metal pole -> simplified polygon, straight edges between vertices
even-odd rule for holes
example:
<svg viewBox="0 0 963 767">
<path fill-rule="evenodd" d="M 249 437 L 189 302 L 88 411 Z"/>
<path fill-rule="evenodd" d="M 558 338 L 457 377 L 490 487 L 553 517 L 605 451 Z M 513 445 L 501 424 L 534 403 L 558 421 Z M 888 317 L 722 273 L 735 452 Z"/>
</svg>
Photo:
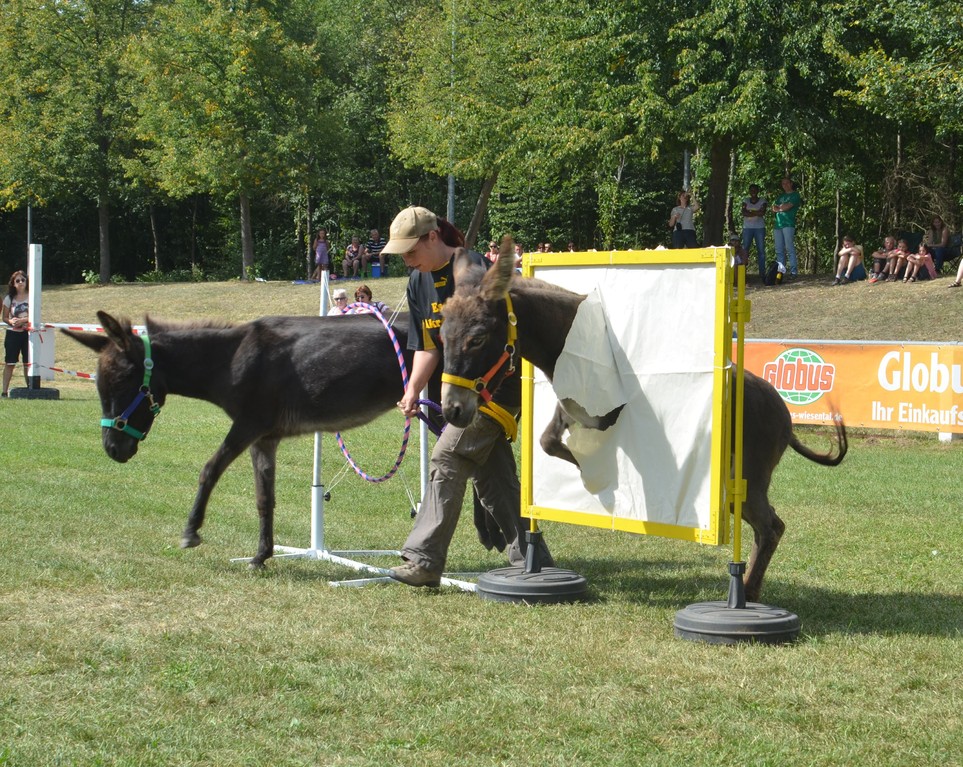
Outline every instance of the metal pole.
<svg viewBox="0 0 963 767">
<path fill-rule="evenodd" d="M 449 174 L 448 179 L 447 213 L 446 217 L 450 222 L 454 223 L 455 211 L 455 178 L 453 174 Z"/>
<path fill-rule="evenodd" d="M 324 514 L 325 490 L 322 477 L 322 463 L 321 432 L 315 432 L 314 443 L 311 506 L 311 520 L 310 549 L 315 552 L 324 551 Z M 329 274 L 327 268 L 322 268 L 320 286 L 320 316 L 327 316 L 329 300 Z"/>
<path fill-rule="evenodd" d="M 451 100 L 450 115 L 453 114 L 455 91 L 455 67 L 456 45 L 456 9 L 455 0 L 452 0 L 451 9 L 451 45 L 450 74 Z M 448 192 L 446 218 L 449 222 L 454 223 L 455 217 L 455 177 L 451 171 L 448 176 Z M 454 136 L 452 136 L 450 144 L 450 168 L 454 167 Z"/>
</svg>

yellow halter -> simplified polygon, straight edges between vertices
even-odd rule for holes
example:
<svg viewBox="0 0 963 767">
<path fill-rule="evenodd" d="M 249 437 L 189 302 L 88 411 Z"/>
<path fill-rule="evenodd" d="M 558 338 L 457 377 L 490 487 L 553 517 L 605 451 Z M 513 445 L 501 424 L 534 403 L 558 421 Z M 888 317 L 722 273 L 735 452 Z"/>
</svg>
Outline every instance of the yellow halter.
<svg viewBox="0 0 963 767">
<path fill-rule="evenodd" d="M 502 354 L 489 371 L 484 375 L 473 380 L 445 373 L 442 374 L 442 382 L 472 390 L 486 402 L 478 409 L 501 425 L 508 439 L 513 442 L 517 435 L 517 424 L 514 417 L 506 410 L 492 400 L 492 395 L 488 388 L 488 382 L 507 364 L 506 378 L 515 372 L 514 358 L 517 335 L 517 321 L 510 296 L 506 290 L 505 297 L 508 316 L 508 338 Z"/>
</svg>

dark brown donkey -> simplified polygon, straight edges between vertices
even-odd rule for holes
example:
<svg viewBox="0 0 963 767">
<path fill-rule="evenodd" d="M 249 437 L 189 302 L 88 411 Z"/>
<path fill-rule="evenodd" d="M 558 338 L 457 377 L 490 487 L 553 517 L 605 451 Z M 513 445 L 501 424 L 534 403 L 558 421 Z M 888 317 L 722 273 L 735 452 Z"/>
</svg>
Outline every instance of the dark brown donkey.
<svg viewBox="0 0 963 767">
<path fill-rule="evenodd" d="M 201 471 L 198 490 L 181 542 L 181 547 L 197 547 L 209 497 L 224 470 L 245 450 L 249 449 L 254 469 L 257 505 L 260 521 L 259 546 L 250 566 L 260 568 L 273 553 L 276 451 L 281 438 L 313 432 L 346 430 L 366 423 L 394 407 L 404 391 L 398 355 L 381 321 L 370 315 L 323 317 L 268 317 L 237 325 L 209 322 L 173 324 L 147 319 L 147 342 L 133 333 L 129 322 L 98 311 L 105 335 L 67 331 L 67 335 L 98 352 L 97 383 L 104 418 L 101 423 L 104 449 L 113 460 L 124 463 L 133 457 L 169 393 L 205 400 L 221 407 L 234 422 L 223 442 Z M 394 329 L 402 350 L 406 347 L 408 319 L 405 314 Z M 402 352 L 410 371 L 411 352 Z M 148 348 L 151 362 L 145 367 Z"/>
<path fill-rule="evenodd" d="M 579 306 L 585 297 L 540 280 L 515 276 L 511 245 L 503 241 L 501 254 L 495 266 L 488 271 L 456 257 L 456 293 L 445 303 L 442 333 L 445 345 L 445 373 L 474 381 L 492 368 L 502 353 L 508 336 L 507 292 L 510 296 L 517 323 L 516 352 L 553 379 L 555 366 Z M 787 446 L 813 462 L 834 467 L 842 461 L 849 447 L 842 419 L 836 422 L 837 449 L 820 455 L 799 442 L 793 432 L 790 413 L 776 390 L 766 381 L 745 370 L 744 437 L 744 472 L 748 490 L 742 516 L 754 531 L 754 541 L 744 581 L 747 600 L 758 601 L 764 575 L 786 527 L 768 501 L 770 479 Z M 540 442 L 546 452 L 578 464 L 561 442 L 564 432 L 572 422 L 595 429 L 607 426 L 560 405 Z M 463 427 L 475 417 L 479 397 L 473 390 L 445 383 L 441 392 L 446 420 Z M 493 390 L 504 375 L 504 367 L 494 375 L 487 388 Z"/>
</svg>

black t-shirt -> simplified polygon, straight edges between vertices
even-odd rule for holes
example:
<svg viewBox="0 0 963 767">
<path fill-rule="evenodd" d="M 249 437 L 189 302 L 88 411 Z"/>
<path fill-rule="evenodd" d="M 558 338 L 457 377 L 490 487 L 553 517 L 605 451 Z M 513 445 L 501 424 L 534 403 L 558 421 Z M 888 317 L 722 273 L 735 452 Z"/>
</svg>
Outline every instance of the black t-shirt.
<svg viewBox="0 0 963 767">
<path fill-rule="evenodd" d="M 444 352 L 440 334 L 442 322 L 441 308 L 455 290 L 453 264 L 451 260 L 439 270 L 431 272 L 414 271 L 410 274 L 407 296 L 410 315 L 410 325 L 407 348 L 418 351 L 439 349 L 442 353 L 441 363 L 435 373 L 435 377 L 440 377 L 444 362 L 443 356 Z M 498 404 L 508 407 L 518 407 L 520 403 L 520 383 L 519 370 L 515 374 L 503 380 L 493 398 Z M 482 265 L 487 269 L 492 265 L 479 252 L 467 251 L 473 263 Z"/>
</svg>

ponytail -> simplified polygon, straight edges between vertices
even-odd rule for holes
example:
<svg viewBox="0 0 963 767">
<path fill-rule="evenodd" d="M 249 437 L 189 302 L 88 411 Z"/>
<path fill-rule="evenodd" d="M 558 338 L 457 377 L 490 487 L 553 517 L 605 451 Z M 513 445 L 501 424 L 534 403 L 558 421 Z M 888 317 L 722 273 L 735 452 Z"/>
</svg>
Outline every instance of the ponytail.
<svg viewBox="0 0 963 767">
<path fill-rule="evenodd" d="M 441 240 L 447 245 L 454 247 L 465 247 L 466 240 L 464 234 L 446 219 L 438 217 L 437 222 Z"/>
</svg>

